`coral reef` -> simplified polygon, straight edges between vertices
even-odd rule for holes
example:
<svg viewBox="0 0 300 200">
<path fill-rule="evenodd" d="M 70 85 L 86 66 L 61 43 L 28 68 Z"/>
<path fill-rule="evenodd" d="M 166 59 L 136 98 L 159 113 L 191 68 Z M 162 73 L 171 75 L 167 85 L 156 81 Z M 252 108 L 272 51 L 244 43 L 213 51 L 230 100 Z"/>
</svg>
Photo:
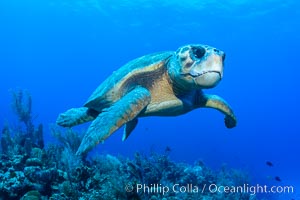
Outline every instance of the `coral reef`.
<svg viewBox="0 0 300 200">
<path fill-rule="evenodd" d="M 32 112 L 32 102 L 31 95 L 27 92 L 23 91 L 19 89 L 12 91 L 12 107 L 14 111 L 18 117 L 20 122 L 20 126 L 15 127 L 11 127 L 7 124 L 5 124 L 2 130 L 1 145 L 2 153 L 10 156 L 19 155 L 17 154 L 23 155 L 30 156 L 32 148 L 36 147 L 42 149 L 44 148 L 43 129 L 43 125 L 39 124 L 36 129 L 33 123 Z M 25 125 L 25 129 L 21 126 L 22 124 Z"/>
<path fill-rule="evenodd" d="M 63 131 L 55 126 L 51 126 L 51 131 L 57 142 L 44 144 L 42 125 L 35 127 L 32 119 L 30 94 L 18 90 L 13 96 L 13 105 L 21 123 L 25 124 L 25 130 L 12 128 L 6 123 L 2 130 L 0 160 L 0 199 L 7 199 L 38 200 L 42 199 L 69 200 L 73 199 L 84 200 L 105 200 L 116 199 L 123 200 L 162 199 L 166 200 L 187 199 L 215 200 L 224 199 L 254 200 L 256 196 L 245 193 L 213 193 L 208 190 L 201 191 L 204 185 L 212 184 L 237 186 L 248 182 L 247 176 L 241 172 L 224 167 L 218 171 L 213 171 L 200 161 L 192 165 L 173 162 L 169 156 L 171 150 L 167 147 L 165 152 L 160 154 L 153 152 L 148 156 L 137 152 L 133 159 L 118 157 L 109 154 L 97 156 L 90 158 L 76 156 L 75 152 L 80 144 L 83 134 L 70 129 Z M 166 192 L 165 188 L 174 189 Z"/>
</svg>

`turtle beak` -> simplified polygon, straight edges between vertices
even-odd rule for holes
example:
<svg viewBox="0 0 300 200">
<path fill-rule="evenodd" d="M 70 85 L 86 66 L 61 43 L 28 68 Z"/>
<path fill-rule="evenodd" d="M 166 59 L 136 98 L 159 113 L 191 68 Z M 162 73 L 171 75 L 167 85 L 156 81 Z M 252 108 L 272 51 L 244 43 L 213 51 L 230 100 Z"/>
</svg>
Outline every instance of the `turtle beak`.
<svg viewBox="0 0 300 200">
<path fill-rule="evenodd" d="M 212 53 L 208 52 L 208 53 L 205 60 L 201 60 L 197 62 L 195 62 L 191 69 L 190 74 L 194 79 L 195 84 L 201 87 L 202 88 L 211 88 L 216 86 L 222 78 L 223 76 L 223 64 L 225 57 L 225 53 L 221 51 L 214 52 L 216 51 L 212 50 Z"/>
</svg>

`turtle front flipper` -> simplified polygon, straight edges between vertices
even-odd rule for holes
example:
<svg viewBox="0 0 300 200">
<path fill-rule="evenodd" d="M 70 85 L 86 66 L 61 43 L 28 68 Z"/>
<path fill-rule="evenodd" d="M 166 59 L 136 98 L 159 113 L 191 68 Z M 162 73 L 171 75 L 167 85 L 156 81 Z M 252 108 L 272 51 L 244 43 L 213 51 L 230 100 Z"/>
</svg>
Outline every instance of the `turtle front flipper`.
<svg viewBox="0 0 300 200">
<path fill-rule="evenodd" d="M 70 127 L 87 122 L 95 119 L 99 113 L 96 111 L 85 107 L 82 107 L 78 108 L 74 108 L 70 109 L 65 112 L 60 114 L 55 122 L 59 125 L 65 127 Z"/>
<path fill-rule="evenodd" d="M 213 108 L 218 110 L 224 114 L 225 114 L 225 124 L 227 128 L 232 128 L 236 126 L 237 122 L 237 120 L 233 112 L 233 111 L 229 105 L 225 100 L 220 97 L 216 95 L 205 94 L 201 94 L 200 103 L 200 107 L 202 107 Z"/>
<path fill-rule="evenodd" d="M 112 133 L 118 129 L 123 125 L 135 119 L 145 107 L 149 104 L 151 100 L 151 96 L 149 91 L 142 87 L 137 87 L 128 93 L 119 100 L 109 107 L 104 109 L 103 110 L 92 123 L 88 129 L 86 134 L 85 134 L 78 150 L 76 154 L 79 155 L 85 154 L 99 143 L 102 142 L 109 137 Z"/>
</svg>

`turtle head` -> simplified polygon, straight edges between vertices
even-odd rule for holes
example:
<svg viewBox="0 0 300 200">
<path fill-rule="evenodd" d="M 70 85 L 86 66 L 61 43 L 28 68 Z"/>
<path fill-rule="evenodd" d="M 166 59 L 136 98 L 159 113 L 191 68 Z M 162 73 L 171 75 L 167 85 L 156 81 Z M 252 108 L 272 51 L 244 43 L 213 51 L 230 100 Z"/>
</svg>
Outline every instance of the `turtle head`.
<svg viewBox="0 0 300 200">
<path fill-rule="evenodd" d="M 181 47 L 176 51 L 175 56 L 171 59 L 169 67 L 169 74 L 172 81 L 176 83 L 177 87 L 187 90 L 196 89 L 200 89 L 211 88 L 217 85 L 222 78 L 223 74 L 223 65 L 225 57 L 225 53 L 213 47 L 205 45 L 200 45 L 188 45 Z"/>
</svg>

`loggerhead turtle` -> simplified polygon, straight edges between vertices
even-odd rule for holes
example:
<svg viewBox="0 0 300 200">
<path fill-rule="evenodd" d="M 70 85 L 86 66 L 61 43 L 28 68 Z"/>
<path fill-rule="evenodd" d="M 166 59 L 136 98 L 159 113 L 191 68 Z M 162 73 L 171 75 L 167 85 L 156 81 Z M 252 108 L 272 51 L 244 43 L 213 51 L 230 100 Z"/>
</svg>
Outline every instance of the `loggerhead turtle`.
<svg viewBox="0 0 300 200">
<path fill-rule="evenodd" d="M 99 143 L 102 142 L 123 125 L 125 125 L 123 137 L 123 141 L 127 138 L 136 126 L 139 117 L 152 116 L 175 116 L 183 114 L 197 108 L 207 107 L 216 109 L 225 114 L 225 124 L 228 129 L 236 126 L 236 118 L 231 108 L 223 99 L 216 95 L 203 94 L 202 89 L 207 89 L 216 86 L 223 76 L 223 64 L 226 54 L 222 51 L 207 45 L 191 44 L 180 47 L 176 52 L 169 51 L 151 54 L 132 60 L 116 71 L 101 84 L 93 93 L 84 105 L 84 107 L 77 108 L 73 108 L 59 115 L 57 120 L 57 124 L 64 127 L 70 127 L 90 121 L 92 122 L 84 136 L 76 155 L 80 155 L 85 154 Z"/>
</svg>

